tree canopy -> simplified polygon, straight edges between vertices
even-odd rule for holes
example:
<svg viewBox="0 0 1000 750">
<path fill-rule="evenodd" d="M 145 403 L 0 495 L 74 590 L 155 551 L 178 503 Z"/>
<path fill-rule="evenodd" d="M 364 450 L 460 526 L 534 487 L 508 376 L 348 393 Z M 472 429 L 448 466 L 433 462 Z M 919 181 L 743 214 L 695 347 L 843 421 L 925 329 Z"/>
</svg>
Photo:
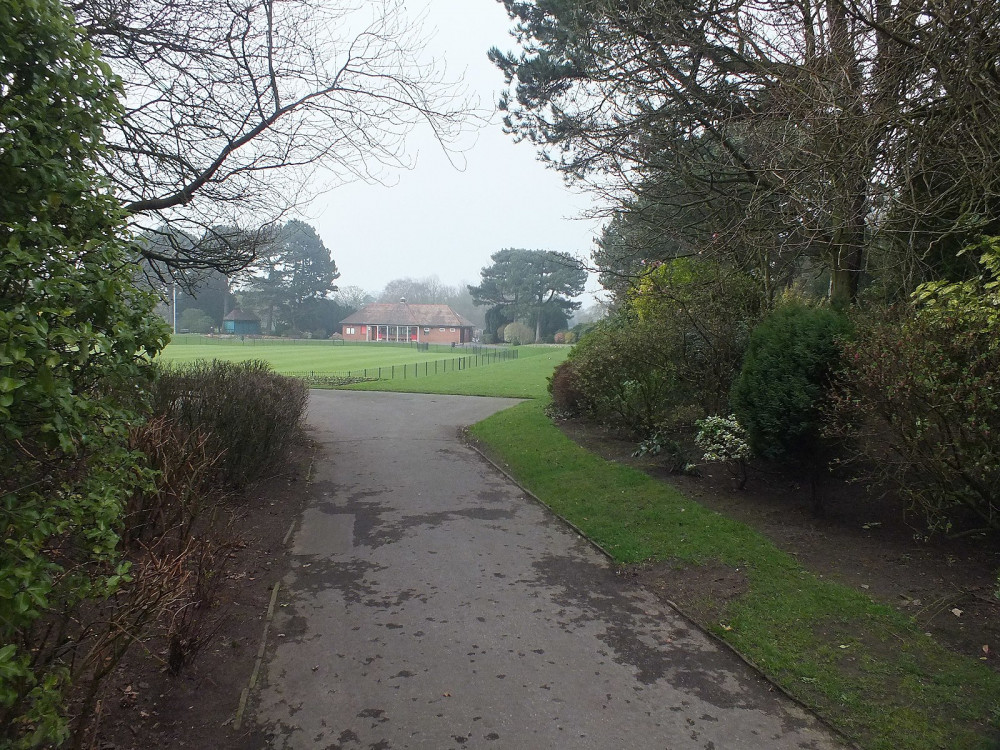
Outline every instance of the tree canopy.
<svg viewBox="0 0 1000 750">
<path fill-rule="evenodd" d="M 516 318 L 535 318 L 536 340 L 541 339 L 546 310 L 561 313 L 563 325 L 569 313 L 578 309 L 582 303 L 573 299 L 583 293 L 588 272 L 569 254 L 551 251 L 508 248 L 491 254 L 492 264 L 481 271 L 481 284 L 468 287 L 476 305 L 489 305 L 507 310 Z"/>
<path fill-rule="evenodd" d="M 280 323 L 298 331 L 309 327 L 307 318 L 317 303 L 329 299 L 336 290 L 335 281 L 340 275 L 329 251 L 313 227 L 300 220 L 290 220 L 280 230 L 273 241 L 262 251 L 259 260 L 246 276 L 244 297 L 260 314 L 268 330 L 275 332 Z"/>
<path fill-rule="evenodd" d="M 678 4 L 662 0 L 638 3 L 502 0 L 514 22 L 519 51 L 489 53 L 510 84 L 501 104 L 509 132 L 535 143 L 553 167 L 604 195 L 612 208 L 634 216 L 630 241 L 652 234 L 681 253 L 710 253 L 766 276 L 774 265 L 805 258 L 827 270 L 833 299 L 854 300 L 863 273 L 874 268 L 906 284 L 939 270 L 972 236 L 994 230 L 1000 220 L 1000 155 L 995 148 L 1000 132 L 1000 81 L 995 62 L 1000 52 L 1000 5 L 997 0 L 887 3 L 874 0 Z"/>
</svg>

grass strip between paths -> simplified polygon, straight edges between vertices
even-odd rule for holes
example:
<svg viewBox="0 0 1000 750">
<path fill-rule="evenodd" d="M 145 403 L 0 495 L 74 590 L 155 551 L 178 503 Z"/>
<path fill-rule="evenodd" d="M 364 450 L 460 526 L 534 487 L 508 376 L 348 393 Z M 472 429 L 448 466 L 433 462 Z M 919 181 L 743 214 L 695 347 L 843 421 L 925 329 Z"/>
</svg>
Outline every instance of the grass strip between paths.
<svg viewBox="0 0 1000 750">
<path fill-rule="evenodd" d="M 545 415 L 543 398 L 500 412 L 470 429 L 474 437 L 528 489 L 623 564 L 662 560 L 677 565 L 721 564 L 745 571 L 749 590 L 726 604 L 718 621 L 699 623 L 737 649 L 786 691 L 808 705 L 860 746 L 870 750 L 1000 748 L 1000 676 L 975 660 L 949 652 L 919 630 L 909 618 L 851 588 L 817 578 L 751 528 L 702 507 L 673 488 L 637 470 L 604 460 L 568 440 Z"/>
</svg>

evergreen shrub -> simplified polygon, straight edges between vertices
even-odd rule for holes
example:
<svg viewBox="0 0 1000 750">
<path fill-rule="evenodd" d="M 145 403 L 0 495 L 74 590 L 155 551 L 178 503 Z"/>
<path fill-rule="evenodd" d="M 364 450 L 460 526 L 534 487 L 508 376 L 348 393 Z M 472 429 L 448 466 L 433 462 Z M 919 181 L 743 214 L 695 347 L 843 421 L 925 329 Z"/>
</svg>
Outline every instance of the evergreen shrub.
<svg viewBox="0 0 1000 750">
<path fill-rule="evenodd" d="M 815 459 L 821 444 L 823 408 L 829 393 L 832 373 L 840 361 L 842 341 L 852 330 L 847 316 L 831 308 L 811 306 L 795 299 L 783 303 L 767 316 L 751 334 L 743 365 L 731 393 L 731 404 L 739 423 L 745 428 L 750 446 L 756 455 L 776 461 L 808 463 Z"/>
</svg>

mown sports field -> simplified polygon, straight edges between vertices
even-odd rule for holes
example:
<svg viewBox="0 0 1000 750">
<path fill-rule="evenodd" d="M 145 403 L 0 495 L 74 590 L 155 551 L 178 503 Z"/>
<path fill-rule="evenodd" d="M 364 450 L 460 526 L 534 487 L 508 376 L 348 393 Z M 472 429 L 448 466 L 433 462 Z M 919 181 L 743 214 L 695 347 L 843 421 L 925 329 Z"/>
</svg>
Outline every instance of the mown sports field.
<svg viewBox="0 0 1000 750">
<path fill-rule="evenodd" d="M 387 381 L 392 381 L 391 389 L 412 392 L 539 398 L 545 395 L 547 378 L 568 353 L 568 346 L 470 347 L 430 346 L 424 351 L 413 346 L 387 343 L 345 344 L 319 340 L 247 339 L 243 341 L 192 335 L 175 336 L 157 360 L 177 364 L 216 359 L 231 361 L 265 360 L 279 373 L 304 377 L 313 385 L 323 385 L 325 376 L 347 377 L 370 380 L 346 387 L 375 390 L 385 389 Z"/>
</svg>

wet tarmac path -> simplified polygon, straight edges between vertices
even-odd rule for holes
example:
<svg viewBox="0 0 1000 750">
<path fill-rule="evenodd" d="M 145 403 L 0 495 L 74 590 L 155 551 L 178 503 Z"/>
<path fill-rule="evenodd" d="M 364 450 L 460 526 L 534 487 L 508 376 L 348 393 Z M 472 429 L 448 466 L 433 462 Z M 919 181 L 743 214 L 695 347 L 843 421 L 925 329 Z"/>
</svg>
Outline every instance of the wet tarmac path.
<svg viewBox="0 0 1000 750">
<path fill-rule="evenodd" d="M 575 749 L 735 750 L 745 748 L 833 748 L 841 746 L 816 720 L 778 694 L 746 666 L 647 593 L 619 579 L 605 558 L 511 483 L 460 440 L 460 429 L 514 403 L 504 399 L 314 390 L 308 419 L 319 445 L 306 510 L 293 536 L 292 571 L 283 583 L 270 636 L 271 645 L 253 721 L 265 729 L 270 747 L 289 749 L 372 750 L 490 748 L 494 750 Z"/>
</svg>

